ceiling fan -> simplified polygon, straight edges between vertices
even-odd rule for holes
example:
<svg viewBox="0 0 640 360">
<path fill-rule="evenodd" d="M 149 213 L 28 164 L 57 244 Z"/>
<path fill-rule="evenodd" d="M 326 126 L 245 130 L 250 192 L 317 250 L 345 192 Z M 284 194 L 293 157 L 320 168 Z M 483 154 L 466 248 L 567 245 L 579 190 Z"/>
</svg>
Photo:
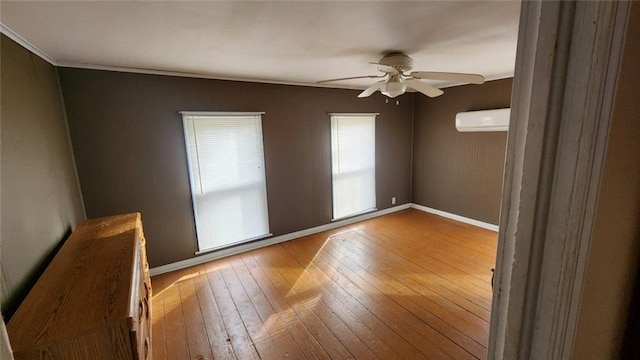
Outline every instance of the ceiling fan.
<svg viewBox="0 0 640 360">
<path fill-rule="evenodd" d="M 369 96 L 378 90 L 383 94 L 391 98 L 404 94 L 407 88 L 412 88 L 425 95 L 431 97 L 437 97 L 445 92 L 420 80 L 421 79 L 441 80 L 459 83 L 465 83 L 480 84 L 484 83 L 484 76 L 477 74 L 443 72 L 432 72 L 418 71 L 405 74 L 406 71 L 410 71 L 413 66 L 413 59 L 402 53 L 394 52 L 383 56 L 377 63 L 371 62 L 369 63 L 376 66 L 383 75 L 372 75 L 341 78 L 319 81 L 316 83 L 323 83 L 346 80 L 369 78 L 385 78 L 370 86 L 357 96 L 361 98 Z"/>
</svg>

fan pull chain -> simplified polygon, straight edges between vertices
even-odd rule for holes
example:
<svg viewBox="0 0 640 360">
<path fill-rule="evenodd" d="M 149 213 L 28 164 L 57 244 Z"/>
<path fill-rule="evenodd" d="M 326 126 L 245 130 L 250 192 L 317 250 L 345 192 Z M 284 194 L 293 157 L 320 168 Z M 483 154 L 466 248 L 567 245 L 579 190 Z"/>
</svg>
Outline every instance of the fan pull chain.
<svg viewBox="0 0 640 360">
<path fill-rule="evenodd" d="M 389 99 L 387 99 L 389 98 L 385 99 L 385 103 L 389 104 L 387 103 L 389 103 Z M 396 100 L 396 105 L 399 105 L 400 104 L 399 100 Z"/>
</svg>

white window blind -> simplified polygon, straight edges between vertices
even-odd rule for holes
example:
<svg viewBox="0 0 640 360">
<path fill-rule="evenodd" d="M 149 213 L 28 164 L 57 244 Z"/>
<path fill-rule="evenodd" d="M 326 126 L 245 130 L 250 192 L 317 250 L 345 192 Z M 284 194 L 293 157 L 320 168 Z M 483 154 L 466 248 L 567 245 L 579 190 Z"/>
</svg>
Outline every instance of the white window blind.
<svg viewBox="0 0 640 360">
<path fill-rule="evenodd" d="M 261 115 L 257 113 L 235 113 L 227 114 L 207 113 L 201 114 L 183 112 L 183 118 L 196 225 L 198 241 L 200 251 L 212 250 L 270 235 L 269 232 Z"/>
<path fill-rule="evenodd" d="M 375 189 L 375 114 L 331 114 L 331 120 L 333 203 L 333 218 L 338 219 L 372 210 L 376 208 Z"/>
</svg>

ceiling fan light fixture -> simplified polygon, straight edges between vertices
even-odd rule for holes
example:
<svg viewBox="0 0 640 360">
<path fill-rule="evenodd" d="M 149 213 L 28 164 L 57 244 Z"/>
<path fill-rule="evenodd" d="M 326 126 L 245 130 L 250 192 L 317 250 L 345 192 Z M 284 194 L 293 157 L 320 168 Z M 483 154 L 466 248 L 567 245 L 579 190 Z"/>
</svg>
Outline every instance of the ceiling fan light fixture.
<svg viewBox="0 0 640 360">
<path fill-rule="evenodd" d="M 386 83 L 381 89 L 381 93 L 391 98 L 394 98 L 405 93 L 407 86 L 403 83 Z"/>
<path fill-rule="evenodd" d="M 407 88 L 415 90 L 419 93 L 432 98 L 442 95 L 444 91 L 428 83 L 420 80 L 435 80 L 446 81 L 450 83 L 464 84 L 468 83 L 475 84 L 482 84 L 485 80 L 483 76 L 479 74 L 425 71 L 416 71 L 409 74 L 404 73 L 413 69 L 413 60 L 408 56 L 403 53 L 395 52 L 384 55 L 378 62 L 371 62 L 370 64 L 375 65 L 385 75 L 369 75 L 334 79 L 319 81 L 317 83 L 324 83 L 336 81 L 350 80 L 370 78 L 383 78 L 383 80 L 378 81 L 368 87 L 357 96 L 360 98 L 368 97 L 377 91 L 390 98 L 394 98 L 405 93 Z"/>
<path fill-rule="evenodd" d="M 392 75 L 389 81 L 382 85 L 380 89 L 381 93 L 391 98 L 394 98 L 405 93 L 407 86 L 402 78 L 398 75 Z"/>
</svg>

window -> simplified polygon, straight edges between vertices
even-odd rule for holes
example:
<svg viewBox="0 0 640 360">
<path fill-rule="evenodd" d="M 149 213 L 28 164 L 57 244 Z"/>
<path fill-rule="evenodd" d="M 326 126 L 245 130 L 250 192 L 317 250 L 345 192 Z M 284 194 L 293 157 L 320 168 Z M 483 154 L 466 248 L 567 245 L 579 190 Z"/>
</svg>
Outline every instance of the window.
<svg viewBox="0 0 640 360">
<path fill-rule="evenodd" d="M 182 112 L 189 166 L 189 171 L 198 242 L 200 251 L 212 250 L 268 236 L 269 232 L 262 130 L 260 113 L 214 113 Z"/>
<path fill-rule="evenodd" d="M 375 191 L 375 114 L 331 114 L 332 166 L 333 200 L 333 216 L 334 220 L 373 210 L 376 206 Z"/>
</svg>

